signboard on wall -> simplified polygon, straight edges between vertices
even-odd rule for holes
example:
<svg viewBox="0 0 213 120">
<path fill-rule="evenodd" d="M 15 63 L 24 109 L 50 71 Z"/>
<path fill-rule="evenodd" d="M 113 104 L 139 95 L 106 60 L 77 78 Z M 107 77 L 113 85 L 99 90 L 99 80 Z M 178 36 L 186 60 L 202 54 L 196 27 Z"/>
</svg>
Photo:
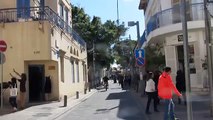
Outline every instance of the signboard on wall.
<svg viewBox="0 0 213 120">
<path fill-rule="evenodd" d="M 179 35 L 177 36 L 178 38 L 178 42 L 183 41 L 183 35 Z"/>
</svg>

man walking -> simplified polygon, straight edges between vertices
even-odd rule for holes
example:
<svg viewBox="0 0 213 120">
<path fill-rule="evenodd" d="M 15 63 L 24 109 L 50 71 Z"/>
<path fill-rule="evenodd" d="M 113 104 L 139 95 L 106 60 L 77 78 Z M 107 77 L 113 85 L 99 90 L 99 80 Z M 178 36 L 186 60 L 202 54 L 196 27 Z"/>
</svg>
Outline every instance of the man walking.
<svg viewBox="0 0 213 120">
<path fill-rule="evenodd" d="M 164 70 L 164 71 L 160 77 L 159 78 L 158 89 L 158 93 L 159 97 L 160 97 L 165 100 L 164 120 L 179 120 L 175 117 L 174 112 L 174 103 L 172 99 L 172 94 L 173 90 L 178 97 L 182 96 L 173 83 L 172 80 L 171 75 L 170 77 L 171 72 L 172 72 L 170 67 L 166 67 Z"/>
</svg>

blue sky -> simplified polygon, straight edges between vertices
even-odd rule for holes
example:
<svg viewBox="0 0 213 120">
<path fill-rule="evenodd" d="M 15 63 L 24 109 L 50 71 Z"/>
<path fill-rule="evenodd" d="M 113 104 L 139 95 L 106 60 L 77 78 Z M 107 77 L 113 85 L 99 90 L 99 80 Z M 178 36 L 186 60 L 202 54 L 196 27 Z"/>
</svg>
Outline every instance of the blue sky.
<svg viewBox="0 0 213 120">
<path fill-rule="evenodd" d="M 93 16 L 97 16 L 100 17 L 103 23 L 107 20 L 111 20 L 116 21 L 117 19 L 117 0 L 71 0 L 71 3 L 79 7 L 84 8 L 86 14 L 87 14 L 92 18 Z M 140 0 L 118 0 L 119 4 L 119 19 L 120 23 L 124 22 L 125 23 L 125 27 L 127 27 L 128 23 L 128 21 L 139 21 L 140 27 L 140 36 L 142 36 L 144 29 L 144 14 L 143 10 L 139 10 L 138 8 Z M 123 37 L 128 37 L 130 34 L 131 38 L 132 39 L 137 39 L 137 33 L 136 26 L 134 26 L 129 28 L 125 36 Z"/>
</svg>

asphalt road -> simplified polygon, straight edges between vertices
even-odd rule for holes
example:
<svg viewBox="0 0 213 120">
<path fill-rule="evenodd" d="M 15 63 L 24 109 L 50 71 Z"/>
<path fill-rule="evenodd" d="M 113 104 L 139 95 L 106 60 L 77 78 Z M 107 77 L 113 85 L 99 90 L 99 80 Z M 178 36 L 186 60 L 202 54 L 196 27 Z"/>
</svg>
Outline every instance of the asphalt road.
<svg viewBox="0 0 213 120">
<path fill-rule="evenodd" d="M 78 105 L 74 108 L 69 111 L 59 118 L 57 119 L 60 120 L 146 120 L 146 119 L 140 107 L 137 103 L 137 99 L 134 98 L 129 90 L 122 90 L 120 86 L 116 83 L 111 83 L 109 84 L 109 88 L 106 92 L 103 88 L 99 88 L 98 92 L 93 95 L 82 103 Z"/>
</svg>

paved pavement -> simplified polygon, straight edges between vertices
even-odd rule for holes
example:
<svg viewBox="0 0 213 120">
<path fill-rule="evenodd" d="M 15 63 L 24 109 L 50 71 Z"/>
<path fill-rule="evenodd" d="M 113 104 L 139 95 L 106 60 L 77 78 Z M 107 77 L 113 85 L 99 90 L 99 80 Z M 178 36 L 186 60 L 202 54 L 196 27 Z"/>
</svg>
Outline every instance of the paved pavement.
<svg viewBox="0 0 213 120">
<path fill-rule="evenodd" d="M 10 112 L 11 110 L 7 107 L 2 111 L 1 112 L 1 114 L 3 114 L 2 112 L 5 112 L 4 115 L 2 115 L 0 116 L 0 120 L 36 120 L 52 120 L 56 119 L 65 113 L 73 108 L 77 105 L 85 101 L 86 100 L 95 93 L 98 91 L 96 90 L 91 90 L 91 92 L 89 92 L 86 94 L 85 95 L 82 93 L 79 94 L 79 99 L 76 99 L 76 96 L 70 97 L 67 101 L 67 107 L 63 107 L 64 103 L 63 104 L 63 99 L 61 102 L 57 102 L 57 101 L 45 104 L 38 105 L 29 107 L 23 110 L 15 112 Z M 9 113 L 10 114 L 5 114 L 5 113 Z"/>
<path fill-rule="evenodd" d="M 193 114 L 193 120 L 213 120 L 213 117 L 210 116 L 210 98 L 208 94 L 204 93 L 193 93 L 191 98 L 193 102 L 192 104 Z M 175 112 L 178 118 L 180 118 L 180 120 L 187 120 L 187 107 L 182 103 L 183 104 L 178 104 L 177 99 L 178 98 L 174 98 L 175 108 Z M 151 110 L 152 114 L 148 115 L 147 114 L 148 120 L 163 120 L 164 108 L 164 106 L 163 99 L 158 107 L 158 108 L 160 112 L 156 113 L 157 112 L 153 112 L 153 102 L 150 107 L 150 112 Z M 141 95 L 141 92 L 137 93 L 134 91 L 132 91 L 132 93 L 137 99 L 141 101 L 142 106 L 144 107 L 143 112 L 145 112 L 145 109 L 147 100 L 147 96 L 145 95 Z"/>
<path fill-rule="evenodd" d="M 109 88 L 106 92 L 104 89 L 93 90 L 87 94 L 86 95 L 82 94 L 78 95 L 81 97 L 78 99 L 76 99 L 75 96 L 68 99 L 68 102 L 67 107 L 63 107 L 63 101 L 61 102 L 53 102 L 29 107 L 23 110 L 8 114 L 2 115 L 0 116 L 0 120 L 55 120 L 90 120 L 148 120 L 143 112 L 141 112 L 143 108 L 141 108 L 138 100 L 133 96 L 132 95 L 130 91 L 126 90 L 122 90 L 118 84 L 117 83 L 115 84 L 111 83 Z M 72 116 L 67 116 L 70 114 Z"/>
<path fill-rule="evenodd" d="M 80 92 L 80 98 L 78 99 L 74 96 L 68 99 L 67 107 L 63 107 L 63 101 L 59 102 L 53 102 L 29 107 L 21 111 L 11 113 L 7 106 L 4 111 L 0 111 L 0 120 L 20 120 L 18 119 L 25 120 L 60 120 L 64 119 L 77 120 L 163 120 L 163 109 L 164 105 L 162 100 L 158 108 L 159 108 L 160 112 L 159 113 L 153 112 L 151 108 L 150 110 L 153 114 L 147 115 L 145 113 L 145 108 L 147 100 L 147 96 L 141 96 L 141 93 L 136 93 L 135 90 L 127 91 L 129 90 L 121 90 L 119 84 L 110 84 L 110 87 L 106 93 L 104 89 L 92 90 L 85 95 Z M 193 120 L 213 120 L 213 117 L 210 117 L 210 109 L 209 111 L 210 97 L 206 94 L 202 94 L 192 94 L 193 106 Z M 175 110 L 178 117 L 182 120 L 187 120 L 186 106 L 182 104 L 181 105 L 177 104 L 177 99 L 174 99 L 176 107 Z M 11 114 L 4 114 L 9 113 Z"/>
</svg>

